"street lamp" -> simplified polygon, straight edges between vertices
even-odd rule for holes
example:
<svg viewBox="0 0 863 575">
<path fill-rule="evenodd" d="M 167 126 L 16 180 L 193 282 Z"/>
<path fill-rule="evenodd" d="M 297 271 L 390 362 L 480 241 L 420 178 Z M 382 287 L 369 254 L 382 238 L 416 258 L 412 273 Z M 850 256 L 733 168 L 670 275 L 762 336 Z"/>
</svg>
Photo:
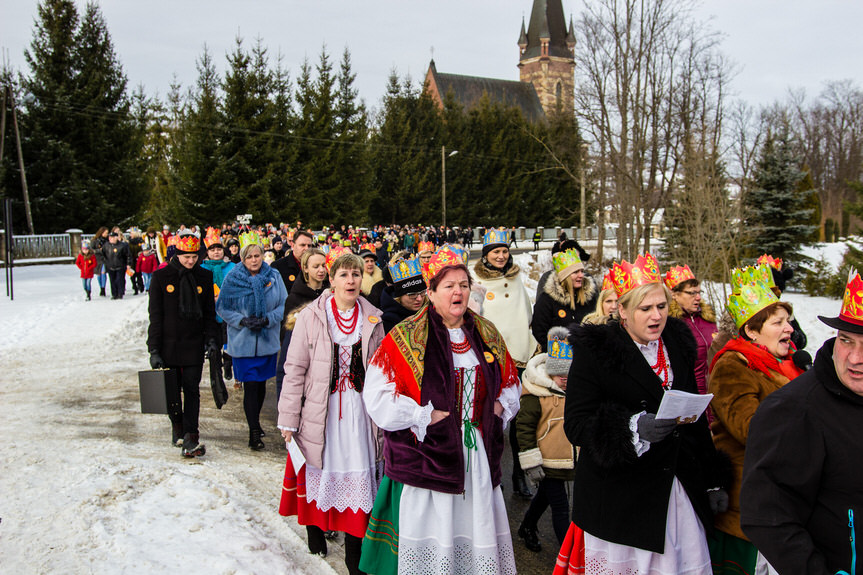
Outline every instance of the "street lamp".
<svg viewBox="0 0 863 575">
<path fill-rule="evenodd" d="M 447 155 L 445 150 L 445 146 L 441 146 L 442 170 L 442 224 L 445 230 L 446 226 L 446 157 L 451 157 L 459 153 L 457 150 L 453 150 Z"/>
<path fill-rule="evenodd" d="M 588 144 L 583 142 L 582 145 L 582 152 L 580 176 L 580 236 L 579 241 L 585 241 L 586 229 L 586 221 L 585 176 L 586 164 L 587 158 Z"/>
</svg>

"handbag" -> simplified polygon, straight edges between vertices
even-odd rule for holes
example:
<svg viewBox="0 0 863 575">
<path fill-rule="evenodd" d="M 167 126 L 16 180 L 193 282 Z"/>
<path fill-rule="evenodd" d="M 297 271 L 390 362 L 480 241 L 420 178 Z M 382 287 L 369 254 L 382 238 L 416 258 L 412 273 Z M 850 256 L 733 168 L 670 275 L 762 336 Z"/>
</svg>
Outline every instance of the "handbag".
<svg viewBox="0 0 863 575">
<path fill-rule="evenodd" d="M 178 381 L 178 372 L 174 369 L 152 369 L 138 372 L 141 413 L 179 415 L 181 411 L 180 388 Z"/>
</svg>

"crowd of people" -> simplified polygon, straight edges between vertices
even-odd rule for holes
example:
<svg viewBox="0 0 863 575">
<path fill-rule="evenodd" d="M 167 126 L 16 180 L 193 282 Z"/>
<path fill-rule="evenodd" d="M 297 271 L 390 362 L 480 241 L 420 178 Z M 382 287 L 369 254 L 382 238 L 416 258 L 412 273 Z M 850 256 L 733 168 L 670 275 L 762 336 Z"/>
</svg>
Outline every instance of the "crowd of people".
<svg viewBox="0 0 863 575">
<path fill-rule="evenodd" d="M 560 548 L 554 573 L 624 574 L 854 573 L 858 548 L 854 516 L 863 501 L 856 435 L 863 423 L 863 282 L 852 272 L 838 317 L 819 319 L 839 332 L 819 349 L 813 365 L 791 305 L 780 298 L 791 270 L 768 254 L 730 274 L 731 292 L 719 314 L 705 300 L 700 281 L 686 264 L 665 270 L 649 252 L 592 276 L 584 268 L 591 256 L 575 241 L 562 238 L 552 248 L 552 269 L 540 277 L 533 304 L 509 248 L 514 235 L 507 229 L 482 230 L 481 257 L 470 263 L 470 231 L 408 226 L 361 230 L 343 227 L 316 233 L 297 226 L 197 228 L 129 234 L 103 229 L 83 245 L 77 261 L 88 300 L 96 274 L 104 296 L 107 275 L 113 299 L 123 298 L 126 274 L 137 292 L 150 294 L 148 343 L 151 367 L 175 369 L 182 395 L 170 415 L 173 442 L 187 458 L 206 453 L 198 431 L 199 387 L 204 357 L 221 357 L 226 378 L 241 382 L 251 450 L 264 449 L 260 417 L 268 380 L 276 376 L 279 430 L 287 448 L 280 511 L 306 527 L 309 553 L 326 555 L 333 532 L 344 532 L 345 564 L 350 573 L 515 573 L 515 554 L 502 487 L 503 458 L 512 457 L 512 494 L 530 500 L 515 539 L 533 552 L 550 543 Z M 702 410 L 673 418 L 663 414 L 671 398 L 706 396 Z M 539 520 L 550 507 L 553 534 L 540 534 Z"/>
</svg>

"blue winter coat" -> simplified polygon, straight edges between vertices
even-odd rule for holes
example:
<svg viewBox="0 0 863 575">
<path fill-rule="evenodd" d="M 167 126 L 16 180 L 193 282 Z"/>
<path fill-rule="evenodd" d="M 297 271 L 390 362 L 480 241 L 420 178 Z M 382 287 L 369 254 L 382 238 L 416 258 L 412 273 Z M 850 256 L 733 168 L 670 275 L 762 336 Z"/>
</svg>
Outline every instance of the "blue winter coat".
<svg viewBox="0 0 863 575">
<path fill-rule="evenodd" d="M 233 357 L 260 357 L 278 353 L 280 349 L 280 324 L 283 318 L 285 301 L 287 297 L 287 292 L 279 273 L 264 262 L 258 274 L 252 276 L 243 264 L 236 265 L 225 277 L 216 305 L 217 314 L 227 323 L 228 340 L 227 353 Z M 240 322 L 244 317 L 267 317 L 268 322 L 267 326 L 257 331 L 241 326 Z M 257 299 L 255 295 L 255 284 L 260 288 Z"/>
</svg>

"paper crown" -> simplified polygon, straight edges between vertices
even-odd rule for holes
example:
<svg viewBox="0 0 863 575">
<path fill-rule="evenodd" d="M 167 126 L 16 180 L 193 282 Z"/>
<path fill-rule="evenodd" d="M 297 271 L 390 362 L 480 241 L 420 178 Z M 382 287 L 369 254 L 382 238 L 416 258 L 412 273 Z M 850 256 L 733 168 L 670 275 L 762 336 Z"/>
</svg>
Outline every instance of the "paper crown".
<svg viewBox="0 0 863 575">
<path fill-rule="evenodd" d="M 370 251 L 374 254 L 376 251 L 374 244 L 370 243 L 365 243 L 360 246 L 360 252 L 366 251 Z"/>
<path fill-rule="evenodd" d="M 572 355 L 573 349 L 566 339 L 561 339 L 550 334 L 549 333 L 548 344 L 548 354 L 549 358 L 567 361 L 572 361 L 573 357 Z"/>
<path fill-rule="evenodd" d="M 249 245 L 261 245 L 261 237 L 259 233 L 255 231 L 248 231 L 240 234 L 239 239 L 241 249 Z"/>
<path fill-rule="evenodd" d="M 683 266 L 677 266 L 670 269 L 666 272 L 664 281 L 666 286 L 672 290 L 681 283 L 688 280 L 695 280 L 696 277 L 687 264 Z"/>
<path fill-rule="evenodd" d="M 777 270 L 777 271 L 781 271 L 782 269 L 783 260 L 781 258 L 775 259 L 770 255 L 764 254 L 758 258 L 756 264 L 766 264 L 771 267 Z"/>
<path fill-rule="evenodd" d="M 494 229 L 487 231 L 483 238 L 483 246 L 494 244 L 501 244 L 508 245 L 509 241 L 509 232 L 504 229 Z"/>
<path fill-rule="evenodd" d="M 327 253 L 325 262 L 328 270 L 330 270 L 335 260 L 343 255 L 352 253 L 351 250 L 343 246 L 333 246 Z"/>
<path fill-rule="evenodd" d="M 433 252 L 435 251 L 435 246 L 433 242 L 429 241 L 420 241 L 418 245 L 418 254 L 426 251 Z"/>
<path fill-rule="evenodd" d="M 848 280 L 843 298 L 842 307 L 839 316 L 840 319 L 856 325 L 863 326 L 863 281 L 853 267 L 849 272 Z"/>
<path fill-rule="evenodd" d="M 400 259 L 387 267 L 393 280 L 394 287 L 393 290 L 396 296 L 423 291 L 426 287 L 425 279 L 423 273 L 423 267 L 418 257 L 410 259 Z"/>
<path fill-rule="evenodd" d="M 603 276 L 601 291 L 609 290 L 614 289 L 613 276 L 613 271 L 609 269 L 609 272 Z"/>
<path fill-rule="evenodd" d="M 620 263 L 614 262 L 611 272 L 614 288 L 619 298 L 638 286 L 654 283 L 660 283 L 660 275 L 659 266 L 656 258 L 649 253 L 643 255 L 639 255 L 632 264 L 624 260 Z"/>
<path fill-rule="evenodd" d="M 176 236 L 176 248 L 178 252 L 191 253 L 197 253 L 200 247 L 200 238 L 192 233 L 184 233 Z"/>
<path fill-rule="evenodd" d="M 574 248 L 571 248 L 567 250 L 555 253 L 552 257 L 553 264 L 555 271 L 559 274 L 568 270 L 570 274 L 578 269 L 583 269 L 584 265 L 579 256 L 578 250 Z M 576 265 L 576 269 L 575 269 L 569 269 Z"/>
<path fill-rule="evenodd" d="M 424 276 L 427 283 L 439 273 L 445 267 L 449 266 L 464 265 L 462 257 L 448 246 L 442 246 L 438 251 L 433 254 L 424 271 Z"/>
<path fill-rule="evenodd" d="M 738 330 L 750 319 L 757 313 L 766 307 L 779 301 L 775 294 L 766 286 L 763 283 L 757 282 L 739 286 L 739 291 L 729 295 L 726 307 L 727 310 L 732 317 Z"/>
<path fill-rule="evenodd" d="M 178 235 L 173 235 L 167 239 L 167 246 L 171 246 L 176 247 L 178 239 Z"/>
<path fill-rule="evenodd" d="M 467 265 L 469 260 L 469 251 L 460 246 L 455 244 L 448 243 L 441 247 L 445 247 L 449 249 L 460 256 L 464 264 Z"/>
<path fill-rule="evenodd" d="M 213 227 L 208 227 L 206 235 L 204 241 L 205 245 L 208 249 L 216 245 L 221 246 L 222 244 L 222 240 L 221 235 L 219 230 Z"/>
<path fill-rule="evenodd" d="M 760 283 L 769 288 L 776 287 L 772 273 L 766 262 L 755 266 L 750 266 L 743 268 L 736 268 L 731 271 L 731 287 L 733 293 L 739 292 L 741 286 L 754 283 Z"/>
<path fill-rule="evenodd" d="M 325 243 L 321 245 L 320 244 L 319 249 L 326 255 L 331 250 L 331 246 L 327 243 Z"/>
</svg>

